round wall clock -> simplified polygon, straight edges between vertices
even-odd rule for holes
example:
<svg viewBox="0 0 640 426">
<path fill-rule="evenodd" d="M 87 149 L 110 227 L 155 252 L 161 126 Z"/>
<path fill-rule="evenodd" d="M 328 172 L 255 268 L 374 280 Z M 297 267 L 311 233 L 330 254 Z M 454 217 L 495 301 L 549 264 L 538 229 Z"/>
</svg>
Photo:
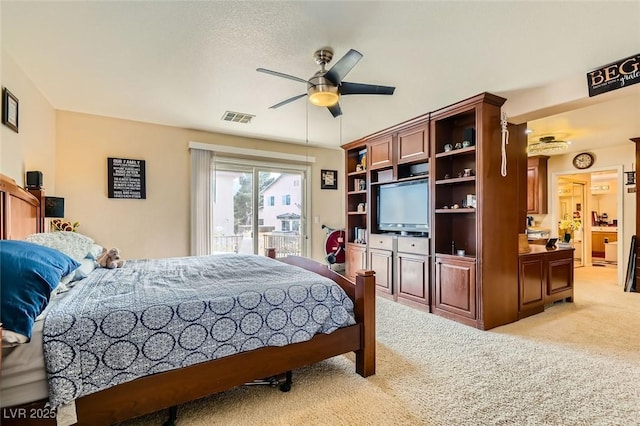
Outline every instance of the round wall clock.
<svg viewBox="0 0 640 426">
<path fill-rule="evenodd" d="M 592 166 L 594 162 L 594 158 L 593 154 L 586 152 L 579 154 L 575 156 L 573 160 L 573 164 L 576 168 L 581 169 L 586 169 Z"/>
</svg>

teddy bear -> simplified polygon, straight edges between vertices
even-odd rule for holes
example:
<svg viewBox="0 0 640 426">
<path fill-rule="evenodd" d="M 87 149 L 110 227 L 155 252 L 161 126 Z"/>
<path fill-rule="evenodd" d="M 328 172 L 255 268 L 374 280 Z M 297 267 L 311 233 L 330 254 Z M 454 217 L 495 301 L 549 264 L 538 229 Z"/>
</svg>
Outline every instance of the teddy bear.
<svg viewBox="0 0 640 426">
<path fill-rule="evenodd" d="M 96 261 L 97 261 L 100 267 L 111 269 L 120 268 L 127 262 L 120 258 L 119 249 L 117 248 L 112 248 L 108 250 L 103 247 L 103 251 Z"/>
</svg>

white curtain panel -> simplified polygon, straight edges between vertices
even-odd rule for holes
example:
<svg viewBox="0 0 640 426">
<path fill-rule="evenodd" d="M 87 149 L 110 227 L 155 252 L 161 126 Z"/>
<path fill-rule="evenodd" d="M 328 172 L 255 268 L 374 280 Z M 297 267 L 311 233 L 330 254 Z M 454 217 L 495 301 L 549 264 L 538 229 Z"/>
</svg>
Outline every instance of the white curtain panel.
<svg viewBox="0 0 640 426">
<path fill-rule="evenodd" d="M 213 217 L 212 216 L 212 195 L 213 181 L 212 170 L 213 152 L 208 150 L 203 150 L 191 148 L 191 248 L 191 256 L 211 254 L 211 241 Z"/>
</svg>

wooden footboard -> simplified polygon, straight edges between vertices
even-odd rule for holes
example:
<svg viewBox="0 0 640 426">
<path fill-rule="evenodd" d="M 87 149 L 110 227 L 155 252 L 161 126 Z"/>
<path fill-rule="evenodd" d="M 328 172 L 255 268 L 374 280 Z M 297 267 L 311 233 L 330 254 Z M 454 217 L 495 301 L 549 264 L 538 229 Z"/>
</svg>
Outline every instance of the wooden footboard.
<svg viewBox="0 0 640 426">
<path fill-rule="evenodd" d="M 286 263 L 301 267 L 331 279 L 341 286 L 350 298 L 354 301 L 356 322 L 362 326 L 361 341 L 361 348 L 356 351 L 356 372 L 364 377 L 375 374 L 375 279 L 373 271 L 358 271 L 356 275 L 356 282 L 354 283 L 343 276 L 331 270 L 327 266 L 310 259 L 298 256 L 289 256 L 280 260 Z"/>
</svg>

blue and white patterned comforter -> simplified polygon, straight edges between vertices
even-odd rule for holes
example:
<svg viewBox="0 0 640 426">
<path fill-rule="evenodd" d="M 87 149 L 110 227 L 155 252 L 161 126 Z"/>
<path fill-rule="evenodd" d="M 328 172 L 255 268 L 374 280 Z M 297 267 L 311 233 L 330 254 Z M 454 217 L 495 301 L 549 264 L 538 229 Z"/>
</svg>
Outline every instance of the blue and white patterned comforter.
<svg viewBox="0 0 640 426">
<path fill-rule="evenodd" d="M 353 304 L 341 288 L 332 281 L 311 272 L 264 257 L 233 254 L 207 256 L 129 261 L 120 269 L 97 269 L 82 281 L 50 310 L 44 322 L 44 352 L 49 381 L 50 402 L 55 408 L 81 396 L 150 374 L 186 366 L 266 346 L 282 346 L 311 339 L 316 333 L 330 333 L 338 328 L 354 324 Z"/>
</svg>

